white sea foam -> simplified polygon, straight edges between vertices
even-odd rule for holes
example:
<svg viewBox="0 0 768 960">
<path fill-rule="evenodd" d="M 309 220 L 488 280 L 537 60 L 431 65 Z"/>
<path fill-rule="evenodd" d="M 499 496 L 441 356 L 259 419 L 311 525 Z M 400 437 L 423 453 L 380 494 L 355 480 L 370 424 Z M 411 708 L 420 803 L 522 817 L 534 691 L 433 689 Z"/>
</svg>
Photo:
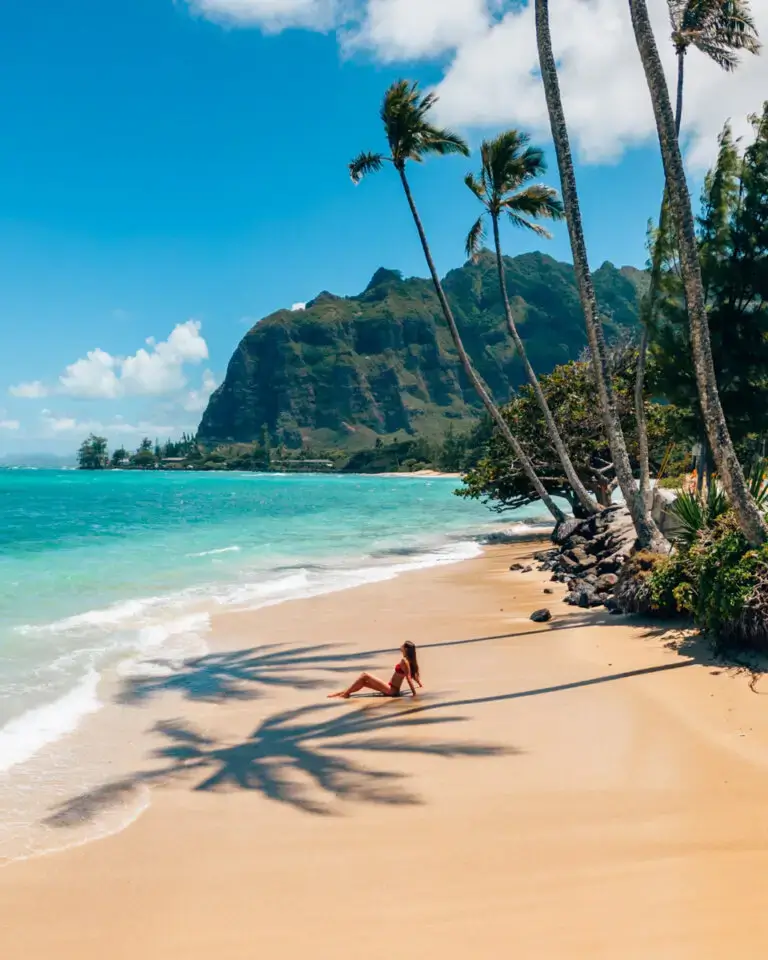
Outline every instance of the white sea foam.
<svg viewBox="0 0 768 960">
<path fill-rule="evenodd" d="M 168 616 L 189 606 L 211 605 L 253 610 L 393 579 L 401 574 L 440 565 L 460 562 L 478 556 L 483 550 L 476 541 L 461 541 L 422 552 L 399 562 L 366 562 L 360 567 L 302 567 L 280 577 L 265 571 L 259 579 L 227 584 L 210 584 L 186 589 L 171 596 L 136 599 L 42 625 L 17 627 L 20 633 L 76 631 L 88 637 L 88 646 L 59 657 L 52 665 L 58 669 L 74 665 L 82 658 L 93 664 L 119 652 L 131 653 L 120 661 L 116 669 L 121 676 L 173 673 L 186 660 L 209 652 L 205 636 L 210 628 L 210 613 L 198 610 L 179 616 Z M 28 759 L 45 746 L 75 730 L 83 718 L 101 707 L 96 692 L 100 674 L 91 666 L 84 677 L 72 690 L 52 703 L 30 709 L 0 729 L 0 773 Z"/>
<path fill-rule="evenodd" d="M 227 553 L 240 551 L 241 547 L 237 545 L 232 545 L 226 547 L 204 551 L 196 553 L 187 554 L 187 558 L 198 558 L 208 556 L 212 556 Z"/>
<path fill-rule="evenodd" d="M 33 708 L 13 719 L 0 729 L 0 773 L 29 759 L 42 748 L 76 729 L 83 717 L 98 710 L 101 705 L 97 695 L 99 676 L 96 670 L 90 669 L 75 687 L 54 702 Z"/>
<path fill-rule="evenodd" d="M 210 649 L 203 636 L 210 630 L 210 616 L 206 613 L 197 613 L 171 621 L 143 628 L 139 631 L 136 643 L 139 651 L 136 656 L 123 660 L 118 666 L 117 671 L 119 675 L 126 677 L 130 676 L 167 675 L 180 668 L 185 660 L 205 655 Z"/>
</svg>

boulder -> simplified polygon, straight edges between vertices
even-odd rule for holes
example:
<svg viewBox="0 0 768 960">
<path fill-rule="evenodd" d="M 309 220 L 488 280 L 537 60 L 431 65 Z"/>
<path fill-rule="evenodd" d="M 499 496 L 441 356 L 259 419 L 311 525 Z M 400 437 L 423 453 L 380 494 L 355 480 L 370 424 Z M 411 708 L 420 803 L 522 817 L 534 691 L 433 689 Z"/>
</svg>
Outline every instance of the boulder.
<svg viewBox="0 0 768 960">
<path fill-rule="evenodd" d="M 598 577 L 595 581 L 594 585 L 596 590 L 601 593 L 609 593 L 611 591 L 618 581 L 618 576 L 614 573 L 607 573 Z"/>
<path fill-rule="evenodd" d="M 551 620 L 552 614 L 548 608 L 544 608 L 534 611 L 530 616 L 530 620 L 536 622 L 546 622 Z"/>
<path fill-rule="evenodd" d="M 510 565 L 509 568 L 510 571 L 522 571 L 524 568 L 524 564 L 517 562 Z"/>
<path fill-rule="evenodd" d="M 597 565 L 597 573 L 601 575 L 606 574 L 616 574 L 621 568 L 623 557 L 620 555 L 615 555 L 600 560 Z"/>
<path fill-rule="evenodd" d="M 563 521 L 556 526 L 552 534 L 552 540 L 557 544 L 562 545 L 567 540 L 580 528 L 584 521 L 574 518 L 570 518 Z"/>
<path fill-rule="evenodd" d="M 544 594 L 553 594 L 554 592 L 553 588 L 549 587 L 545 587 L 543 591 Z"/>
</svg>

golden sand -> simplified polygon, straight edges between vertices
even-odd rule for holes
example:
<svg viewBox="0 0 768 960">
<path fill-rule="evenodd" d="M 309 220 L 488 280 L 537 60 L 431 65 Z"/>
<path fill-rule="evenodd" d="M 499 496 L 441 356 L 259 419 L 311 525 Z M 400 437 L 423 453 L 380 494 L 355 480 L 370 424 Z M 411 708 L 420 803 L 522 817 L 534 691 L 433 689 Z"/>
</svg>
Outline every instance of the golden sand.
<svg viewBox="0 0 768 960">
<path fill-rule="evenodd" d="M 0 869 L 0 956 L 13 960 L 314 958 L 622 958 L 760 958 L 768 945 L 766 894 L 768 875 L 768 687 L 713 665 L 696 645 L 600 612 L 576 612 L 544 592 L 544 575 L 509 573 L 508 565 L 532 547 L 496 547 L 476 561 L 414 573 L 393 581 L 216 620 L 214 652 L 170 691 L 157 684 L 128 709 L 151 732 L 116 779 L 126 790 L 150 786 L 151 806 L 131 827 L 109 838 Z M 325 696 L 364 668 L 387 678 L 405 639 L 418 643 L 425 687 L 423 696 L 326 701 Z M 530 612 L 546 604 L 556 615 L 550 624 L 531 623 Z M 120 803 L 120 787 L 107 784 L 101 803 Z"/>
</svg>

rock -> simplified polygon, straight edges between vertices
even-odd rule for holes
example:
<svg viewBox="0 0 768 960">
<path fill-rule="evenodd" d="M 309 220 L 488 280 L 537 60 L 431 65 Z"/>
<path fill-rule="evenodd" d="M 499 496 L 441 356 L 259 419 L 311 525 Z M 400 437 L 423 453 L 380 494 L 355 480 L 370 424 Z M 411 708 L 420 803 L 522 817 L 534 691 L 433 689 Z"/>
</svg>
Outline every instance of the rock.
<svg viewBox="0 0 768 960">
<path fill-rule="evenodd" d="M 550 550 L 538 551 L 533 554 L 533 559 L 539 561 L 549 562 L 557 556 L 559 552 L 557 549 L 548 549 Z"/>
<path fill-rule="evenodd" d="M 570 518 L 563 521 L 556 526 L 552 534 L 552 540 L 557 544 L 562 545 L 578 530 L 584 521 L 574 518 Z"/>
<path fill-rule="evenodd" d="M 548 608 L 543 608 L 533 612 L 530 617 L 530 620 L 536 622 L 546 622 L 551 620 L 552 614 Z"/>
<path fill-rule="evenodd" d="M 584 588 L 584 584 L 582 580 L 577 578 L 573 578 L 568 582 L 567 586 L 568 592 L 575 592 L 580 590 Z"/>
<path fill-rule="evenodd" d="M 529 565 L 522 567 L 521 572 L 527 573 L 533 571 L 533 567 Z"/>
<path fill-rule="evenodd" d="M 525 568 L 524 567 L 522 563 L 517 562 L 510 565 L 509 568 L 510 571 L 521 571 Z"/>
<path fill-rule="evenodd" d="M 602 605 L 603 602 L 593 588 L 584 588 L 575 595 L 577 598 L 577 606 L 584 608 L 589 608 Z"/>
<path fill-rule="evenodd" d="M 579 567 L 579 563 L 571 557 L 564 553 L 558 560 L 558 566 L 561 572 L 568 573 L 574 573 L 578 571 Z"/>
<path fill-rule="evenodd" d="M 544 594 L 553 594 L 554 592 L 553 588 L 549 587 L 545 587 L 543 591 Z"/>
<path fill-rule="evenodd" d="M 620 555 L 618 556 L 611 556 L 600 560 L 597 565 L 597 574 L 616 574 L 620 569 L 622 564 Z"/>
<path fill-rule="evenodd" d="M 605 606 L 608 611 L 612 614 L 620 614 L 623 612 L 620 605 L 617 600 L 613 597 L 608 597 L 605 601 Z"/>
<path fill-rule="evenodd" d="M 618 576 L 614 573 L 606 573 L 597 578 L 594 585 L 596 590 L 601 593 L 608 593 L 611 591 L 618 581 Z"/>
</svg>

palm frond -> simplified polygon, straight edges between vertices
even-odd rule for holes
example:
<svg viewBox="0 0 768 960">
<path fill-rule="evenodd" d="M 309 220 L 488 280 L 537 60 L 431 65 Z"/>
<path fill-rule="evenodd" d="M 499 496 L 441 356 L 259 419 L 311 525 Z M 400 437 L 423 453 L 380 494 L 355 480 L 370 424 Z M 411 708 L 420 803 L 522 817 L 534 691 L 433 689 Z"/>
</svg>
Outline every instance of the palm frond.
<svg viewBox="0 0 768 960">
<path fill-rule="evenodd" d="M 764 459 L 760 459 L 753 466 L 748 476 L 748 486 L 751 494 L 757 503 L 759 508 L 764 512 L 768 511 L 768 462 Z"/>
<path fill-rule="evenodd" d="M 455 154 L 469 156 L 470 151 L 467 143 L 460 135 L 450 130 L 437 128 L 425 123 L 419 136 L 420 154 L 434 153 L 442 156 Z"/>
<path fill-rule="evenodd" d="M 484 187 L 484 184 L 475 177 L 472 173 L 465 174 L 464 183 L 484 206 L 488 207 L 488 201 Z"/>
<path fill-rule="evenodd" d="M 484 243 L 486 235 L 484 220 L 484 216 L 482 213 L 470 230 L 466 239 L 465 249 L 468 259 L 474 262 L 476 261 L 480 250 Z"/>
<path fill-rule="evenodd" d="M 759 52 L 761 46 L 756 25 L 752 16 L 749 0 L 667 0 L 672 30 L 672 39 L 677 49 L 685 51 L 689 46 L 693 46 L 725 70 L 732 70 L 738 65 L 738 52 L 743 50 L 755 54 Z"/>
<path fill-rule="evenodd" d="M 545 239 L 551 239 L 552 235 L 547 229 L 540 225 L 533 222 L 518 214 L 508 210 L 507 212 L 510 222 L 516 227 L 526 229 Z"/>
<path fill-rule="evenodd" d="M 725 492 L 718 482 L 714 480 L 710 483 L 706 496 L 693 492 L 681 491 L 670 506 L 670 510 L 680 524 L 680 528 L 674 538 L 681 546 L 690 547 L 706 531 L 711 529 L 718 517 L 725 513 L 729 505 Z"/>
<path fill-rule="evenodd" d="M 549 219 L 555 221 L 563 219 L 564 215 L 564 209 L 555 189 L 541 184 L 536 184 L 527 187 L 503 199 L 500 206 L 508 212 L 524 216 Z"/>
<path fill-rule="evenodd" d="M 367 175 L 378 171 L 382 168 L 383 164 L 386 159 L 382 154 L 367 152 L 363 152 L 353 159 L 349 164 L 350 175 L 353 183 L 358 184 Z"/>
<path fill-rule="evenodd" d="M 428 154 L 446 155 L 451 154 L 469 155 L 469 149 L 465 141 L 453 131 L 438 128 L 428 123 L 427 116 L 439 99 L 432 93 L 422 94 L 417 81 L 399 80 L 392 84 L 385 94 L 381 109 L 381 117 L 394 162 L 399 166 L 410 160 L 419 162 Z"/>
</svg>

